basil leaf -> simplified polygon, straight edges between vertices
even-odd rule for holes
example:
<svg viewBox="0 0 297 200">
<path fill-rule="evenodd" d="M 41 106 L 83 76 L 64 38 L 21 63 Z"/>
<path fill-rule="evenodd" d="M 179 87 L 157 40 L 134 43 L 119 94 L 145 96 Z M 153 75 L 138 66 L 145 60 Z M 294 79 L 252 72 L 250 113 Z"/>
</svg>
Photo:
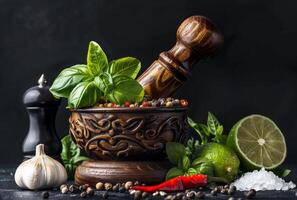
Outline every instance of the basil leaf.
<svg viewBox="0 0 297 200">
<path fill-rule="evenodd" d="M 135 58 L 131 57 L 124 57 L 126 58 L 122 58 L 112 61 L 109 68 L 109 73 L 112 75 L 122 75 L 127 76 L 133 79 L 135 79 L 141 67 L 141 64 L 139 60 Z"/>
<path fill-rule="evenodd" d="M 62 147 L 61 158 L 67 172 L 69 178 L 73 177 L 76 167 L 83 161 L 89 159 L 89 158 L 82 156 L 80 156 L 80 150 L 77 146 L 72 140 L 70 136 L 71 135 L 68 135 L 61 139 Z"/>
<path fill-rule="evenodd" d="M 208 115 L 207 124 L 211 134 L 216 135 L 217 135 L 217 129 L 220 124 L 216 117 L 210 112 L 208 112 Z"/>
<path fill-rule="evenodd" d="M 134 102 L 138 102 L 142 101 L 144 95 L 144 91 L 142 86 L 135 80 L 129 77 L 125 76 L 115 76 L 117 77 L 113 77 L 114 87 L 110 94 L 107 94 L 107 98 L 112 102 L 119 104 L 123 104 L 126 101 Z"/>
<path fill-rule="evenodd" d="M 184 171 L 187 171 L 189 168 L 191 164 L 190 160 L 188 156 L 184 155 L 182 159 L 182 167 Z"/>
<path fill-rule="evenodd" d="M 214 176 L 214 167 L 212 163 L 210 162 L 204 162 L 199 165 L 195 167 L 197 173 L 200 174 L 204 174 L 210 176 Z"/>
<path fill-rule="evenodd" d="M 208 161 L 202 158 L 199 157 L 197 158 L 192 162 L 192 166 L 195 166 L 193 167 L 198 166 L 201 164 L 205 162 L 206 162 Z"/>
<path fill-rule="evenodd" d="M 71 141 L 72 143 L 70 136 L 68 135 L 64 137 L 61 141 L 62 147 L 61 158 L 63 162 L 66 161 L 68 162 L 70 157 L 71 157 L 71 149 L 70 151 Z"/>
<path fill-rule="evenodd" d="M 283 178 L 287 176 L 291 173 L 291 170 L 289 169 L 284 169 L 280 167 L 276 167 L 278 168 L 272 170 L 273 172 L 274 173 L 278 176 L 283 177 Z"/>
<path fill-rule="evenodd" d="M 184 174 L 183 170 L 179 169 L 175 167 L 171 168 L 167 173 L 166 176 L 166 180 L 169 180 L 178 176 L 180 176 Z"/>
<path fill-rule="evenodd" d="M 68 98 L 71 92 L 76 85 L 80 82 L 88 79 L 89 75 L 87 71 L 86 65 L 75 65 L 73 66 L 65 69 L 61 71 L 61 72 L 55 80 L 50 88 L 50 92 L 56 97 L 61 97 Z"/>
<path fill-rule="evenodd" d="M 71 108 L 80 108 L 94 105 L 101 96 L 102 94 L 101 92 L 94 82 L 94 81 L 87 82 L 89 81 L 87 81 L 79 83 L 75 88 L 74 88 L 70 94 L 68 101 L 68 106 Z"/>
<path fill-rule="evenodd" d="M 167 142 L 166 145 L 166 152 L 169 160 L 172 164 L 177 165 L 180 158 L 181 159 L 182 159 L 186 152 L 185 146 L 183 144 L 172 142 Z"/>
<path fill-rule="evenodd" d="M 188 175 L 193 175 L 197 174 L 197 173 L 196 169 L 192 168 L 189 168 L 186 173 Z"/>
<path fill-rule="evenodd" d="M 94 81 L 96 85 L 104 94 L 105 95 L 109 94 L 112 90 L 114 86 L 113 85 L 113 80 L 110 74 L 105 72 L 99 75 L 100 76 L 95 77 Z"/>
<path fill-rule="evenodd" d="M 80 154 L 80 150 L 72 140 L 70 136 L 68 135 L 61 139 L 62 147 L 61 157 L 62 161 L 64 161 L 69 162 L 72 157 L 79 156 Z"/>
<path fill-rule="evenodd" d="M 89 158 L 84 156 L 74 156 L 76 157 L 72 157 L 70 160 L 70 163 L 74 165 L 78 165 L 82 162 L 86 160 L 89 160 Z"/>
<path fill-rule="evenodd" d="M 104 71 L 108 66 L 108 61 L 106 55 L 100 46 L 96 42 L 92 41 L 89 44 L 88 52 L 87 57 L 87 68 L 90 73 L 94 76 L 98 75 L 99 73 Z"/>
</svg>

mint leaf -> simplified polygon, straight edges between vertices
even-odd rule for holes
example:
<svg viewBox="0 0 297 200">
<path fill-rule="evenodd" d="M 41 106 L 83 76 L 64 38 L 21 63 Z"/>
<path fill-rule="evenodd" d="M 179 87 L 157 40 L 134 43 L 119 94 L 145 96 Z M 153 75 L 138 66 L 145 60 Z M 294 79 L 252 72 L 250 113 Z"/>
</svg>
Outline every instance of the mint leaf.
<svg viewBox="0 0 297 200">
<path fill-rule="evenodd" d="M 87 57 L 87 68 L 90 73 L 94 76 L 98 75 L 102 72 L 107 69 L 108 65 L 108 61 L 106 55 L 100 46 L 96 42 L 92 41 L 89 44 L 88 52 Z"/>
<path fill-rule="evenodd" d="M 179 159 L 182 159 L 186 152 L 185 147 L 183 144 L 172 142 L 167 142 L 166 145 L 166 153 L 170 162 L 174 165 L 178 165 Z"/>
<path fill-rule="evenodd" d="M 210 136 L 210 132 L 208 126 L 206 126 L 206 125 L 201 123 L 197 123 L 198 127 L 198 128 L 202 134 L 206 135 L 207 137 Z"/>
<path fill-rule="evenodd" d="M 93 81 L 87 82 L 89 81 L 87 81 L 79 83 L 75 88 L 74 88 L 70 94 L 68 101 L 68 106 L 71 108 L 81 108 L 94 105 L 101 96 L 102 94 L 101 92 Z"/>
<path fill-rule="evenodd" d="M 109 68 L 109 73 L 112 75 L 120 75 L 127 76 L 133 79 L 135 79 L 141 67 L 141 64 L 139 60 L 135 58 L 131 57 L 126 57 L 122 58 L 115 60 L 112 61 Z"/>
<path fill-rule="evenodd" d="M 61 72 L 54 81 L 50 89 L 50 92 L 56 97 L 61 97 L 68 98 L 71 92 L 76 85 L 82 81 L 87 80 L 89 77 L 86 66 L 87 65 L 75 65 L 71 67 L 65 69 L 61 71 Z"/>
<path fill-rule="evenodd" d="M 205 133 L 207 132 L 201 132 L 201 130 L 199 124 L 194 122 L 189 116 L 187 119 L 187 121 L 189 125 L 190 126 L 197 132 L 200 138 L 201 142 L 202 145 L 207 143 L 208 141 L 208 137 L 207 139 L 208 133 L 209 132 Z"/>
<path fill-rule="evenodd" d="M 125 76 L 117 76 L 113 78 L 114 85 L 113 90 L 109 93 L 111 94 L 107 94 L 107 98 L 112 102 L 119 104 L 123 104 L 126 101 L 134 102 L 138 102 L 142 101 L 144 95 L 144 91 L 142 86 L 135 80 L 129 77 Z"/>
</svg>

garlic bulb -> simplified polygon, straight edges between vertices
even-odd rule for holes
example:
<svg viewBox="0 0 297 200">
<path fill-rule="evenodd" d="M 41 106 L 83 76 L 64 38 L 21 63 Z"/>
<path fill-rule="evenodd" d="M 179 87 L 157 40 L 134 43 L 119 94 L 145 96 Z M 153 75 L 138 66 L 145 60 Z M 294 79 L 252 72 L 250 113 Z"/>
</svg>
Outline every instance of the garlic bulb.
<svg viewBox="0 0 297 200">
<path fill-rule="evenodd" d="M 15 181 L 17 185 L 21 188 L 33 190 L 38 189 L 43 189 L 47 188 L 56 187 L 66 182 L 67 180 L 67 174 L 65 168 L 57 161 L 50 157 L 45 154 L 44 149 L 44 144 L 40 144 L 36 146 L 36 155 L 32 158 L 23 162 L 17 169 L 15 175 Z"/>
</svg>

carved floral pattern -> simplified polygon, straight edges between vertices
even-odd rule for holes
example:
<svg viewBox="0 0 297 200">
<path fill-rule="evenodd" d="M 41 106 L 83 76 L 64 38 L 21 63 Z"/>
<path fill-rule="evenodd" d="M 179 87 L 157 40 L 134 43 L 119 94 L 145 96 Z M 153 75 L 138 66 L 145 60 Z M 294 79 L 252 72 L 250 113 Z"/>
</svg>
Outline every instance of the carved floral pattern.
<svg viewBox="0 0 297 200">
<path fill-rule="evenodd" d="M 69 119 L 70 125 L 70 134 L 78 146 L 89 154 L 101 159 L 134 159 L 138 157 L 144 159 L 146 155 L 150 156 L 159 154 L 161 156 L 167 141 L 183 141 L 186 136 L 185 132 L 187 128 L 185 123 L 186 115 L 183 111 L 175 114 L 158 113 L 134 114 L 126 115 L 122 113 L 85 113 L 73 112 Z"/>
</svg>

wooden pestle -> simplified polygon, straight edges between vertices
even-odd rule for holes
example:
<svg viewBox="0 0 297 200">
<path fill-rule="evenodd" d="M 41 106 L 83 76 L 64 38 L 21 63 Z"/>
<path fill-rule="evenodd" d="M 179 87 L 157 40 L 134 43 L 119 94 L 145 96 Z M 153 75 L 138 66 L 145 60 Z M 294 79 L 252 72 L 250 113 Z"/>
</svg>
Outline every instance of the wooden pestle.
<svg viewBox="0 0 297 200">
<path fill-rule="evenodd" d="M 144 87 L 145 93 L 153 98 L 167 97 L 173 95 L 177 90 L 190 76 L 190 71 L 194 64 L 201 59 L 214 55 L 223 44 L 223 37 L 210 20 L 202 16 L 191 16 L 182 22 L 178 29 L 176 34 L 177 40 L 175 46 L 168 51 L 162 52 L 159 56 L 158 60 L 155 60 L 151 65 L 138 79 L 141 85 Z"/>
</svg>

